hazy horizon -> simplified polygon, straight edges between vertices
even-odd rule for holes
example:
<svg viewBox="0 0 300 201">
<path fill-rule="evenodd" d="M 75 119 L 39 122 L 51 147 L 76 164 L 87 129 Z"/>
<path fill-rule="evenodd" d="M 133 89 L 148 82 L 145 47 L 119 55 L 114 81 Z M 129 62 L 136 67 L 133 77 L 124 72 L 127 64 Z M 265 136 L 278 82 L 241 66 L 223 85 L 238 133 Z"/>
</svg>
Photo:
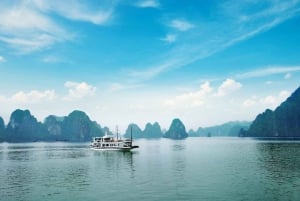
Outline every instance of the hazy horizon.
<svg viewBox="0 0 300 201">
<path fill-rule="evenodd" d="M 0 115 L 7 125 L 11 113 L 16 109 L 28 109 L 41 122 L 48 115 L 66 116 L 74 110 L 81 110 L 87 113 L 91 119 L 114 131 L 117 124 L 123 132 L 129 123 L 136 123 L 142 130 L 147 123 L 159 122 L 162 128 L 168 128 L 174 118 L 180 118 L 188 129 L 218 125 L 231 121 L 251 121 L 267 108 L 274 109 L 299 87 L 300 69 L 300 29 L 299 25 L 300 15 L 300 0 L 279 1 L 273 0 L 264 2 L 258 1 L 245 2 L 235 1 L 203 1 L 139 0 L 135 1 L 125 0 L 82 1 L 78 0 L 67 1 L 49 0 L 16 1 L 4 0 L 0 2 L 0 78 L 2 83 L 0 87 Z"/>
</svg>

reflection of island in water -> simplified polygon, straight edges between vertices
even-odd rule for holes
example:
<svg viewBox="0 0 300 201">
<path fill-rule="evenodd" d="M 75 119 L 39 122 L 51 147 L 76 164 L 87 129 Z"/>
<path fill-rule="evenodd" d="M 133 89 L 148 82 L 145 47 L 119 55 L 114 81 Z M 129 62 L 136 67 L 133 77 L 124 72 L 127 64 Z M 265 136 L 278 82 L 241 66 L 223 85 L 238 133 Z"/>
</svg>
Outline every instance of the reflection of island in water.
<svg viewBox="0 0 300 201">
<path fill-rule="evenodd" d="M 264 142 L 256 144 L 260 154 L 259 159 L 259 163 L 262 168 L 260 169 L 267 171 L 265 175 L 266 179 L 266 183 L 264 185 L 265 191 L 267 195 L 272 196 L 271 199 L 276 200 L 284 195 L 289 197 L 291 201 L 292 200 L 296 200 L 300 195 L 299 188 L 300 190 L 300 143 L 278 142 L 271 142 L 263 143 Z"/>
</svg>

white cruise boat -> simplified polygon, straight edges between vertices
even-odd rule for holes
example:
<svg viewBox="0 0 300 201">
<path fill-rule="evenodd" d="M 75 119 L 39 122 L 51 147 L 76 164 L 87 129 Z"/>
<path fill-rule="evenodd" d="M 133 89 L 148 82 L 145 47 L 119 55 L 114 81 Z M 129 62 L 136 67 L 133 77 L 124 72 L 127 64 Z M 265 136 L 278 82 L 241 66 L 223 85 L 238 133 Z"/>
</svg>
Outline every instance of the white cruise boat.
<svg viewBox="0 0 300 201">
<path fill-rule="evenodd" d="M 140 147 L 136 145 L 135 146 L 133 145 L 132 134 L 131 135 L 131 139 L 125 139 L 123 140 L 118 138 L 114 138 L 112 135 L 108 135 L 106 132 L 105 136 L 101 137 L 94 137 L 90 145 L 91 149 L 96 150 L 111 150 L 124 151 L 128 151 L 135 148 L 136 148 Z"/>
</svg>

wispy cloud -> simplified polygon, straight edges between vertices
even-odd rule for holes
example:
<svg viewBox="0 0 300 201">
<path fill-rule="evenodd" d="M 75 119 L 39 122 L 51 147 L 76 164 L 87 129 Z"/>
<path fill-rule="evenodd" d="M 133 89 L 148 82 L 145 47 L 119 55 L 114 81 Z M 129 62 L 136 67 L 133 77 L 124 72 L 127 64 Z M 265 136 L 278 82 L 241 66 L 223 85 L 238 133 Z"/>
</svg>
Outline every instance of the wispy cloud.
<svg viewBox="0 0 300 201">
<path fill-rule="evenodd" d="M 77 0 L 63 1 L 57 0 L 47 1 L 35 0 L 35 6 L 40 10 L 44 12 L 50 12 L 48 11 L 54 12 L 66 18 L 73 20 L 80 21 L 84 21 L 92 23 L 99 25 L 106 23 L 112 16 L 113 14 L 113 8 L 109 3 L 109 6 L 105 5 L 105 1 L 103 1 L 101 6 L 104 6 L 102 7 L 96 6 L 96 7 L 88 5 L 88 4 Z"/>
<path fill-rule="evenodd" d="M 275 16 L 276 16 L 280 13 L 281 13 L 288 17 L 291 14 L 295 14 L 292 12 L 290 13 L 285 11 L 294 10 L 295 8 L 295 11 L 299 10 L 298 6 L 299 2 L 298 0 L 291 0 L 279 2 L 275 0 L 271 0 L 269 3 L 270 6 L 263 8 L 257 12 L 249 13 L 250 12 L 240 15 L 240 21 L 243 22 L 258 20 L 260 20 L 266 17 Z M 230 4 L 232 5 L 226 4 L 230 8 L 235 7 L 233 10 L 242 10 L 248 6 L 252 4 L 253 6 L 253 2 L 247 2 L 244 4 Z M 233 12 L 231 8 L 230 12 Z"/>
<path fill-rule="evenodd" d="M 144 68 L 140 70 L 131 70 L 127 71 L 127 75 L 131 81 L 132 82 L 139 82 L 151 79 L 156 76 L 171 69 L 173 67 L 180 61 L 176 59 L 173 60 L 170 60 L 163 63 L 154 67 Z"/>
<path fill-rule="evenodd" d="M 262 77 L 278 74 L 287 74 L 292 72 L 296 72 L 300 71 L 300 66 L 275 66 L 271 67 L 268 67 L 262 68 L 236 75 L 236 78 L 243 79 L 249 78 Z"/>
<path fill-rule="evenodd" d="M 68 9 L 66 13 L 65 10 L 60 11 L 60 13 L 64 15 L 66 17 L 73 20 L 84 21 L 93 23 L 98 25 L 102 25 L 109 21 L 110 20 L 112 16 L 113 10 L 103 11 L 92 14 L 88 13 L 82 13 L 78 10 L 72 10 Z"/>
<path fill-rule="evenodd" d="M 160 4 L 158 0 L 141 0 L 143 1 L 140 1 L 135 5 L 142 8 L 157 8 L 161 5 Z"/>
<path fill-rule="evenodd" d="M 205 22 L 205 23 L 193 20 L 193 24 L 185 20 L 179 19 L 175 19 L 169 22 L 168 26 L 178 31 L 183 32 L 185 36 L 178 40 L 176 36 L 176 43 L 169 52 L 165 53 L 166 56 L 162 60 L 158 61 L 147 68 L 144 73 L 150 75 L 157 76 L 170 69 L 177 69 L 199 60 L 209 57 L 238 43 L 244 41 L 271 29 L 291 18 L 299 14 L 300 9 L 300 5 L 299 1 L 288 0 L 283 2 L 275 1 L 271 1 L 263 7 L 258 7 L 246 13 L 244 8 L 248 7 L 249 2 L 238 2 L 229 1 L 216 8 L 218 13 L 222 14 L 220 18 L 217 17 L 214 22 Z M 239 75 L 235 78 L 244 78 L 252 76 L 260 76 L 265 73 L 278 73 L 277 70 L 268 69 L 268 70 L 260 72 L 251 72 Z M 168 35 L 161 41 L 174 42 L 174 36 Z M 161 68 L 164 64 L 174 60 L 176 57 L 176 61 L 169 65 Z M 282 71 L 287 73 L 288 69 L 282 70 Z M 293 70 L 299 71 L 298 68 Z M 149 72 L 156 72 L 154 73 L 147 73 Z"/>
<path fill-rule="evenodd" d="M 42 14 L 38 11 L 31 8 L 27 5 L 21 4 L 14 7 L 2 7 L 0 10 L 0 42 L 4 43 L 15 49 L 17 49 L 22 53 L 26 53 L 46 48 L 57 42 L 67 39 L 67 31 L 62 28 L 55 23 L 48 17 Z"/>
<path fill-rule="evenodd" d="M 51 1 L 44 1 L 38 0 L 28 1 L 22 0 L 12 4 L 7 3 L 7 1 L 0 1 L 0 42 L 1 42 L 11 48 L 18 50 L 18 53 L 25 54 L 46 49 L 57 43 L 73 40 L 75 38 L 75 34 L 60 23 L 54 18 L 52 14 L 55 13 L 60 16 L 70 20 L 83 21 L 100 25 L 106 23 L 112 16 L 113 8 L 109 7 L 105 8 L 102 10 L 89 7 L 77 0 L 67 1 L 59 1 L 55 0 Z"/>
<path fill-rule="evenodd" d="M 193 28 L 195 27 L 193 26 L 196 26 L 191 23 L 185 20 L 184 20 L 174 19 L 176 20 L 172 20 L 169 26 L 180 31 L 187 31 Z"/>
<path fill-rule="evenodd" d="M 54 44 L 60 41 L 60 39 L 50 35 L 44 34 L 34 33 L 36 34 L 32 34 L 30 38 L 29 35 L 17 36 L 0 37 L 0 41 L 6 43 L 8 46 L 17 50 L 19 54 L 27 54 L 32 52 L 37 51 L 51 47 Z M 35 39 L 31 39 L 32 36 Z"/>
</svg>

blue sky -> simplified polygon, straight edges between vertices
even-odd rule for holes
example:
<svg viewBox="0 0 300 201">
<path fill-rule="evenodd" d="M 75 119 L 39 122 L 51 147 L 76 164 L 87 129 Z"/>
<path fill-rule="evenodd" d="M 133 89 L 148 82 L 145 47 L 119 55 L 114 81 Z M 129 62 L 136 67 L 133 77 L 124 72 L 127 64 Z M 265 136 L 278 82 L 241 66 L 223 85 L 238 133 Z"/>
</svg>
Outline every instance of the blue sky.
<svg viewBox="0 0 300 201">
<path fill-rule="evenodd" d="M 163 0 L 114 0 L 88 1 L 70 0 L 66 1 L 52 0 L 2 0 L 0 4 L 0 115 L 8 122 L 11 112 L 18 108 L 29 109 L 41 122 L 49 114 L 64 116 L 76 109 L 83 110 L 94 120 L 113 129 L 117 124 L 123 131 L 128 124 L 134 122 L 143 128 L 147 122 L 158 122 L 167 129 L 173 118 L 181 118 L 188 129 L 214 125 L 235 120 L 253 120 L 257 114 L 268 108 L 274 109 L 292 93 L 299 86 L 300 70 L 300 0 L 234 1 L 215 1 L 193 0 L 185 1 Z"/>
</svg>

